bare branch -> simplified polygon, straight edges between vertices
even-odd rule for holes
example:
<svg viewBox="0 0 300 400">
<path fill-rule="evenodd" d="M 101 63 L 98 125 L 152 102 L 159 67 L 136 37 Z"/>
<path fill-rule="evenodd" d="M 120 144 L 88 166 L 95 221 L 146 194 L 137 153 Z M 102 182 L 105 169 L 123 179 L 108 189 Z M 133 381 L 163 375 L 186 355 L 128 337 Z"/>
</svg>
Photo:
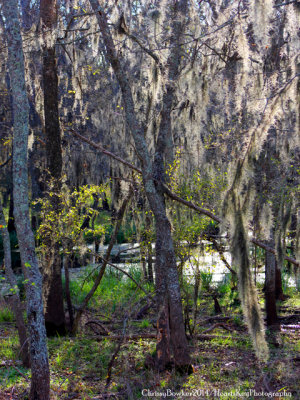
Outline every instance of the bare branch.
<svg viewBox="0 0 300 400">
<path fill-rule="evenodd" d="M 0 168 L 1 168 L 8 164 L 11 159 L 12 159 L 12 155 L 10 155 L 6 161 L 4 163 L 0 164 Z"/>
<path fill-rule="evenodd" d="M 120 157 L 109 151 L 99 144 L 97 144 L 84 136 L 80 134 L 74 130 L 73 129 L 69 129 L 69 133 L 70 132 L 75 136 L 87 143 L 96 149 L 100 150 L 103 154 L 105 154 L 114 159 L 120 162 L 125 165 L 134 170 L 140 174 L 142 173 L 140 169 L 136 167 L 132 164 L 126 161 Z"/>
<path fill-rule="evenodd" d="M 143 43 L 134 35 L 128 32 L 124 31 L 124 32 L 126 35 L 126 36 L 139 45 L 140 48 L 152 58 L 158 64 L 161 71 L 162 71 L 162 67 L 163 68 L 158 56 L 150 49 L 143 45 Z"/>
<path fill-rule="evenodd" d="M 291 1 L 288 1 L 280 4 L 274 5 L 274 8 L 278 8 L 286 5 L 295 4 L 299 6 L 300 6 L 300 4 L 299 0 L 295 0 Z"/>
</svg>

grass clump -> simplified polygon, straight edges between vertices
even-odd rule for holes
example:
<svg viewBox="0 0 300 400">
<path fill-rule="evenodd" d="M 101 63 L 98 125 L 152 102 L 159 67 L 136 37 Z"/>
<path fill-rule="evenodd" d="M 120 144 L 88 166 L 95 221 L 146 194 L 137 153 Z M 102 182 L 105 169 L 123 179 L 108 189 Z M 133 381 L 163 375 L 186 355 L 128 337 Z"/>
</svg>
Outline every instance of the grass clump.
<svg viewBox="0 0 300 400">
<path fill-rule="evenodd" d="M 12 311 L 9 307 L 5 306 L 0 309 L 0 323 L 3 322 L 13 322 L 14 320 L 14 315 Z"/>
</svg>

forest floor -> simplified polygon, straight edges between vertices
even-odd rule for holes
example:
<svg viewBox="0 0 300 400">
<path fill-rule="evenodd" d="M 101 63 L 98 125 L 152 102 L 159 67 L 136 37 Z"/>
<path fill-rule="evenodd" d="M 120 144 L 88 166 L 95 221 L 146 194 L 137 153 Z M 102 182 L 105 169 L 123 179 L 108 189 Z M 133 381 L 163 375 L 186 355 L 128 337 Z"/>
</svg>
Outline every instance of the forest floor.
<svg viewBox="0 0 300 400">
<path fill-rule="evenodd" d="M 160 373 L 151 368 L 152 356 L 155 352 L 155 311 L 150 308 L 142 318 L 138 314 L 146 303 L 144 294 L 139 291 L 131 281 L 123 279 L 115 274 L 106 276 L 82 319 L 80 333 L 75 337 L 54 337 L 48 339 L 48 343 L 51 374 L 51 395 L 53 400 L 139 399 L 163 398 L 172 399 L 240 399 L 281 398 L 300 399 L 299 377 L 300 373 L 300 330 L 291 328 L 283 329 L 283 325 L 299 325 L 300 315 L 300 294 L 295 292 L 284 302 L 278 304 L 282 319 L 281 331 L 266 331 L 270 350 L 270 360 L 263 362 L 257 362 L 247 330 L 243 322 L 239 306 L 226 306 L 229 302 L 226 296 L 220 300 L 223 313 L 215 316 L 213 300 L 208 296 L 199 299 L 194 338 L 190 342 L 193 363 L 193 367 L 189 374 L 180 374 L 173 369 Z M 27 399 L 30 382 L 30 370 L 23 368 L 18 358 L 18 337 L 12 316 L 3 305 L 0 312 L 0 400 Z M 72 282 L 71 286 L 73 301 L 79 304 L 90 285 L 87 280 L 82 287 L 82 282 Z M 151 286 L 143 286 L 150 290 Z"/>
</svg>

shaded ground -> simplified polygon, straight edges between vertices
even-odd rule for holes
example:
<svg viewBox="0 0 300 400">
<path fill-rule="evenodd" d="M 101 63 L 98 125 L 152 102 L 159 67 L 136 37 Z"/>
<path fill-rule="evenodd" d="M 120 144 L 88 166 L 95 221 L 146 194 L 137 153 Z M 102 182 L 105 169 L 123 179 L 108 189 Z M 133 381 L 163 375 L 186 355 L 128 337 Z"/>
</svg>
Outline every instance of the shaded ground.
<svg viewBox="0 0 300 400">
<path fill-rule="evenodd" d="M 173 370 L 159 373 L 151 369 L 151 356 L 155 351 L 155 340 L 148 337 L 155 333 L 154 325 L 155 314 L 153 309 L 140 320 L 135 319 L 137 312 L 143 304 L 143 296 L 138 294 L 133 284 L 126 282 L 120 291 L 120 280 L 115 284 L 110 280 L 103 283 L 108 287 L 100 289 L 82 321 L 80 334 L 76 337 L 58 337 L 49 339 L 49 352 L 51 368 L 52 399 L 74 400 L 162 398 L 175 399 L 230 399 L 247 398 L 251 399 L 268 398 L 267 396 L 254 396 L 254 389 L 256 393 L 267 392 L 292 393 L 285 398 L 300 399 L 299 381 L 300 371 L 300 344 L 299 329 L 288 329 L 284 332 L 267 332 L 271 355 L 269 362 L 260 363 L 256 360 L 247 331 L 242 321 L 239 308 L 234 309 L 223 307 L 223 315 L 214 317 L 212 298 L 206 297 L 200 301 L 195 335 L 206 335 L 205 339 L 190 340 L 193 359 L 193 374 L 180 375 Z M 17 399 L 27 399 L 30 380 L 30 372 L 22 367 L 18 361 L 18 342 L 14 322 L 0 320 L 0 400 Z M 297 324 L 300 310 L 300 297 L 297 295 L 285 302 L 280 316 L 294 315 L 292 319 L 281 320 L 286 325 Z M 140 339 L 128 340 L 130 334 L 140 335 Z M 124 333 L 126 337 L 120 346 L 118 345 Z M 79 297 L 77 290 L 73 289 L 73 296 Z M 112 341 L 110 336 L 117 336 Z M 274 399 L 283 397 L 273 396 Z"/>
</svg>

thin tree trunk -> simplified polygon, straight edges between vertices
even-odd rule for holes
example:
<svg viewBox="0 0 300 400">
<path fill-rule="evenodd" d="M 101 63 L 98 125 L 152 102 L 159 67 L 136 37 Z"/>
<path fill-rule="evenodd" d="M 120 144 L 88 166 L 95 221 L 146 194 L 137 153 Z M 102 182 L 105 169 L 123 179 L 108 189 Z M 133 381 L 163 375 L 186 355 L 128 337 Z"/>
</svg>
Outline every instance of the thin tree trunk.
<svg viewBox="0 0 300 400">
<path fill-rule="evenodd" d="M 148 214 L 146 214 L 145 222 L 146 226 L 146 232 L 147 232 L 146 236 L 147 244 L 146 243 L 147 251 L 147 257 L 148 275 L 148 279 L 150 283 L 154 283 L 153 269 L 152 250 L 152 244 L 150 239 L 151 225 L 151 219 L 148 212 Z"/>
<path fill-rule="evenodd" d="M 27 334 L 25 322 L 23 317 L 22 306 L 19 295 L 19 292 L 16 279 L 13 272 L 11 262 L 11 250 L 9 234 L 6 226 L 6 222 L 4 216 L 1 201 L 0 204 L 0 219 L 2 239 L 3 241 L 4 256 L 5 274 L 9 282 L 11 287 L 15 293 L 12 297 L 11 305 L 13 309 L 15 315 L 17 328 L 19 337 L 20 347 L 20 353 L 22 361 L 24 367 L 29 368 L 30 364 L 29 350 Z"/>
<path fill-rule="evenodd" d="M 13 196 L 13 192 L 11 192 L 10 196 L 9 211 L 8 226 L 7 225 L 8 232 L 12 232 L 15 231 L 15 227 L 13 213 L 14 205 Z"/>
<path fill-rule="evenodd" d="M 270 252 L 266 252 L 265 257 L 265 294 L 266 310 L 267 324 L 268 326 L 275 325 L 278 320 L 277 316 L 276 301 L 275 285 L 276 263 L 276 256 Z M 269 244 L 270 246 L 274 246 L 274 240 L 271 240 Z"/>
<path fill-rule="evenodd" d="M 143 278 L 145 282 L 148 280 L 146 265 L 146 262 L 145 253 L 146 252 L 142 251 L 141 259 L 142 267 L 143 274 Z"/>
<path fill-rule="evenodd" d="M 98 275 L 95 280 L 93 285 L 90 291 L 86 296 L 82 304 L 78 310 L 75 317 L 73 326 L 72 331 L 74 335 L 77 332 L 79 324 L 80 319 L 90 300 L 94 294 L 100 284 L 105 272 L 108 261 L 112 250 L 117 238 L 117 235 L 121 226 L 122 222 L 126 209 L 127 205 L 129 202 L 133 194 L 131 189 L 128 194 L 124 200 L 118 212 L 116 219 L 116 224 L 107 249 L 104 260 Z"/>
<path fill-rule="evenodd" d="M 148 277 L 149 283 L 154 283 L 153 268 L 152 250 L 152 245 L 150 242 L 147 247 L 148 247 L 147 252 L 147 259 L 148 273 Z"/>
<path fill-rule="evenodd" d="M 70 291 L 69 269 L 69 268 L 72 264 L 71 253 L 71 248 L 69 253 L 68 251 L 68 253 L 65 258 L 66 258 L 64 267 L 65 269 L 65 284 L 66 298 L 69 315 L 70 327 L 71 331 L 73 328 L 74 320 L 74 316 L 72 303 Z"/>
<path fill-rule="evenodd" d="M 42 291 L 42 280 L 35 251 L 34 236 L 30 226 L 30 221 L 28 195 L 28 174 L 27 159 L 29 116 L 29 109 L 25 83 L 24 61 L 17 0 L 11 0 L 3 5 L 2 9 L 5 17 L 8 54 L 8 63 L 11 83 L 14 120 L 13 153 L 13 179 L 14 213 L 15 223 L 19 244 L 22 265 L 25 277 L 28 281 L 26 288 L 30 352 L 31 368 L 32 375 L 30 396 L 31 400 L 50 400 L 50 376 L 43 310 Z"/>
</svg>

